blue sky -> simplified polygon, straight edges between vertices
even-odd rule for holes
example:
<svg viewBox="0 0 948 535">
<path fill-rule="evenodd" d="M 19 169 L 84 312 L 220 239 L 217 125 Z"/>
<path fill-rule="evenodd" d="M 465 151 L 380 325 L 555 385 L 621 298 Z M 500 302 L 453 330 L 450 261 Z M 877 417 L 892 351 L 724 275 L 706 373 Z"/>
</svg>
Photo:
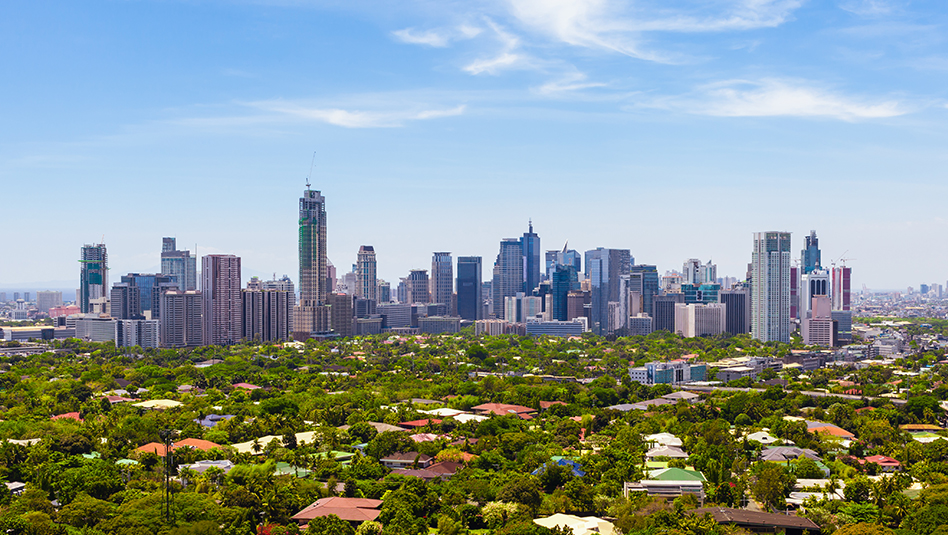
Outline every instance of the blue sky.
<svg viewBox="0 0 948 535">
<path fill-rule="evenodd" d="M 948 280 L 945 217 L 948 98 L 948 10 L 942 0 L 642 0 L 372 1 L 4 1 L 0 6 L 0 195 L 6 242 L 0 286 L 77 280 L 79 247 L 106 237 L 114 279 L 129 271 L 157 271 L 161 236 L 176 236 L 181 246 L 242 256 L 245 274 L 297 274 L 296 209 L 315 150 L 312 182 L 327 198 L 330 258 L 342 274 L 353 263 L 360 244 L 375 245 L 381 277 L 395 282 L 412 268 L 429 268 L 432 250 L 484 256 L 486 278 L 501 238 L 520 236 L 531 217 L 544 248 L 628 247 L 637 261 L 677 270 L 686 258 L 714 259 L 721 275 L 741 276 L 750 257 L 752 231 L 792 230 L 797 251 L 810 229 L 818 230 L 825 260 L 850 257 L 856 287 L 898 288 Z"/>
</svg>

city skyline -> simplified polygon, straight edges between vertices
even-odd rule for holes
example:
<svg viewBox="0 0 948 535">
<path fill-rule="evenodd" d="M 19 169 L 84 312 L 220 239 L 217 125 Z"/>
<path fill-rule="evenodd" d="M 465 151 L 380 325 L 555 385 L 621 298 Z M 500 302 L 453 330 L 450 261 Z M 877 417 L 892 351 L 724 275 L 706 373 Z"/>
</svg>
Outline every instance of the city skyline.
<svg viewBox="0 0 948 535">
<path fill-rule="evenodd" d="M 10 247 L 22 253 L 0 271 L 0 287 L 41 289 L 47 282 L 72 281 L 77 248 L 105 240 L 118 273 L 160 271 L 152 243 L 171 235 L 195 255 L 234 254 L 244 258 L 246 274 L 297 274 L 293 213 L 286 206 L 308 176 L 330 201 L 334 221 L 327 256 L 345 273 L 361 244 L 376 246 L 379 278 L 393 282 L 413 268 L 425 268 L 434 250 L 493 259 L 498 238 L 520 235 L 531 218 L 547 250 L 569 241 L 575 249 L 628 248 L 640 261 L 673 270 L 688 258 L 713 259 L 722 275 L 741 276 L 753 232 L 764 228 L 791 231 L 796 252 L 811 229 L 819 230 L 826 264 L 842 256 L 852 259 L 854 288 L 899 290 L 944 278 L 948 252 L 931 245 L 948 231 L 948 220 L 921 205 L 948 194 L 942 148 L 948 143 L 948 44 L 940 37 L 948 15 L 939 2 L 882 0 L 636 3 L 634 8 L 608 1 L 464 3 L 272 2 L 139 2 L 101 5 L 13 0 L 0 6 L 0 42 L 11 82 L 0 89 L 0 181 L 5 185 L 3 227 L 14 232 Z M 412 209 L 446 207 L 447 221 L 418 232 Z M 880 243 L 898 243 L 898 268 L 874 260 Z"/>
</svg>

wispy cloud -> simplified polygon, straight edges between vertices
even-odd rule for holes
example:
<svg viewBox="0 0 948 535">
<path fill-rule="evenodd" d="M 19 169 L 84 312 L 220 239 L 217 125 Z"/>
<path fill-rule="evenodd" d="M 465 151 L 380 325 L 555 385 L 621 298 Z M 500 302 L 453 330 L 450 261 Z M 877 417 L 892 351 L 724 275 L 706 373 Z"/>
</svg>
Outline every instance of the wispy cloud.
<svg viewBox="0 0 948 535">
<path fill-rule="evenodd" d="M 248 105 L 259 109 L 286 117 L 297 119 L 316 121 L 349 128 L 363 128 L 396 127 L 402 126 L 409 121 L 432 119 L 460 115 L 464 113 L 466 106 L 460 105 L 453 108 L 441 109 L 412 109 L 373 111 L 359 110 L 351 110 L 336 108 L 310 107 L 296 103 L 277 100 L 247 103 Z"/>
<path fill-rule="evenodd" d="M 405 43 L 431 46 L 432 47 L 445 47 L 455 41 L 474 38 L 482 32 L 482 29 L 471 25 L 464 24 L 452 28 L 442 29 L 417 30 L 414 28 L 407 28 L 391 32 L 397 39 Z"/>
<path fill-rule="evenodd" d="M 546 83 L 535 89 L 535 92 L 542 95 L 551 95 L 599 87 L 604 87 L 608 84 L 596 82 L 588 82 L 586 74 L 579 72 L 571 72 L 558 79 Z"/>
<path fill-rule="evenodd" d="M 463 70 L 473 75 L 486 74 L 496 75 L 503 70 L 515 68 L 527 68 L 532 66 L 529 56 L 519 51 L 520 40 L 490 20 L 485 21 L 501 44 L 501 50 L 490 57 L 477 59 L 465 66 Z"/>
<path fill-rule="evenodd" d="M 887 0 L 845 0 L 839 3 L 839 7 L 844 10 L 862 16 L 872 16 L 887 15 L 894 11 L 895 7 L 893 3 Z"/>
<path fill-rule="evenodd" d="M 672 55 L 648 49 L 644 36 L 647 32 L 715 32 L 774 27 L 786 22 L 803 0 L 743 0 L 724 2 L 725 8 L 704 13 L 699 10 L 672 10 L 663 4 L 649 9 L 650 6 L 610 0 L 509 0 L 511 12 L 524 25 L 570 45 L 603 49 L 650 61 L 673 63 L 680 61 Z"/>
<path fill-rule="evenodd" d="M 657 99 L 645 106 L 681 111 L 694 114 L 724 117 L 764 117 L 768 116 L 819 117 L 850 121 L 893 117 L 911 113 L 909 107 L 895 100 L 873 102 L 840 94 L 795 81 L 766 79 L 757 81 L 739 80 L 729 80 L 701 87 L 690 95 Z"/>
</svg>

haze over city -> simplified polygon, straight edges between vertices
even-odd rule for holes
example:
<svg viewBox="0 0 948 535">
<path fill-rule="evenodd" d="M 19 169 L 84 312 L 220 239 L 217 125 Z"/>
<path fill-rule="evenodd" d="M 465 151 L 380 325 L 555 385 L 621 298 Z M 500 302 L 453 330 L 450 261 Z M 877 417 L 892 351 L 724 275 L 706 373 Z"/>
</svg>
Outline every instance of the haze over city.
<svg viewBox="0 0 948 535">
<path fill-rule="evenodd" d="M 157 272 L 161 236 L 173 236 L 199 254 L 226 253 L 242 256 L 246 274 L 298 276 L 296 205 L 316 151 L 311 181 L 326 197 L 329 221 L 328 256 L 341 272 L 348 271 L 361 244 L 378 251 L 378 276 L 391 282 L 429 264 L 432 250 L 494 259 L 500 238 L 520 236 L 531 217 L 544 249 L 629 248 L 636 261 L 676 270 L 687 257 L 715 261 L 721 275 L 742 277 L 750 260 L 752 231 L 791 230 L 795 257 L 810 229 L 818 230 L 826 264 L 845 255 L 853 269 L 853 288 L 896 289 L 944 280 L 946 222 L 930 205 L 945 194 L 946 48 L 942 32 L 946 14 L 941 3 L 896 1 L 659 3 L 517 2 L 104 2 L 81 6 L 63 2 L 6 2 L 0 9 L 0 46 L 6 83 L 0 86 L 0 179 L 4 186 L 4 224 L 18 261 L 2 263 L 0 287 L 76 281 L 80 246 L 105 240 L 113 273 Z"/>
</svg>

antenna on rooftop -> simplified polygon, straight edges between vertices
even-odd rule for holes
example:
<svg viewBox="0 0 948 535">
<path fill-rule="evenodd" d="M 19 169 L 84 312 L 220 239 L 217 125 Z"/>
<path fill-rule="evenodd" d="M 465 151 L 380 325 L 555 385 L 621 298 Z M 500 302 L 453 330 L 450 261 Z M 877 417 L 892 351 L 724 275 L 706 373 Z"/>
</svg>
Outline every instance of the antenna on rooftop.
<svg viewBox="0 0 948 535">
<path fill-rule="evenodd" d="M 316 151 L 314 151 L 311 163 L 311 167 L 309 173 L 306 178 L 306 183 L 307 189 L 309 189 L 311 184 L 310 182 L 310 178 L 312 174 L 312 171 L 314 166 L 316 154 Z"/>
</svg>

